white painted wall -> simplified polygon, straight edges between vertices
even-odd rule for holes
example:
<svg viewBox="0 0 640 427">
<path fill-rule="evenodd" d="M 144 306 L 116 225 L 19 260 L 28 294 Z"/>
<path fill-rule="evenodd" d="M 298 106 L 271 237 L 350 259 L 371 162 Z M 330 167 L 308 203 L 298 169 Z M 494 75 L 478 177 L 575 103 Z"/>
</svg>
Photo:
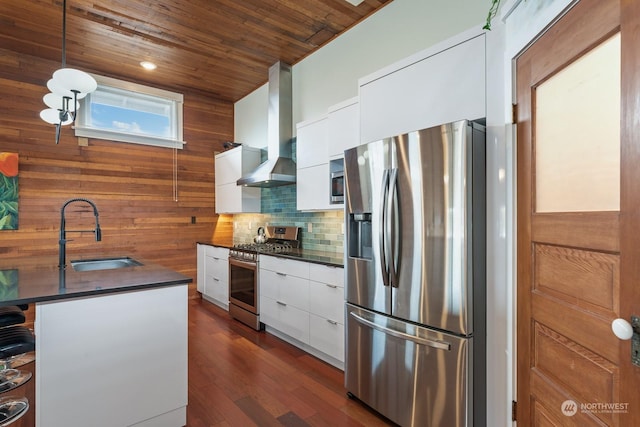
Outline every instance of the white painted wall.
<svg viewBox="0 0 640 427">
<path fill-rule="evenodd" d="M 468 0 L 395 0 L 379 11 L 311 55 L 293 66 L 293 113 L 294 133 L 296 123 L 318 118 L 327 112 L 328 107 L 358 95 L 358 79 L 390 64 L 424 49 L 474 26 L 482 26 L 490 1 Z M 265 84 L 235 104 L 235 141 L 257 147 L 265 147 L 267 130 L 267 90 Z"/>
</svg>

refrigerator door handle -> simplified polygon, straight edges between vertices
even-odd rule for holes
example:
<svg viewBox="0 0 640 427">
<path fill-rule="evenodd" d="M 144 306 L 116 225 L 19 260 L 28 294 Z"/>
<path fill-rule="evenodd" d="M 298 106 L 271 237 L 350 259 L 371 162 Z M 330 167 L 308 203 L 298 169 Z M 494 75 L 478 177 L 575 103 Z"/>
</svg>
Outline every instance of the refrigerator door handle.
<svg viewBox="0 0 640 427">
<path fill-rule="evenodd" d="M 398 252 L 399 244 L 398 240 L 400 215 L 398 210 L 399 206 L 397 196 L 397 185 L 398 169 L 394 168 L 390 170 L 389 179 L 389 186 L 387 202 L 387 222 L 388 232 L 387 236 L 388 240 L 389 256 L 388 260 L 389 280 L 390 286 L 398 288 L 398 277 L 399 262 L 400 258 Z"/>
<path fill-rule="evenodd" d="M 380 265 L 382 274 L 383 284 L 385 286 L 389 286 L 389 265 L 390 255 L 388 245 L 389 243 L 387 226 L 389 221 L 387 217 L 387 213 L 385 208 L 389 191 L 389 170 L 385 169 L 383 174 L 382 183 L 382 192 L 380 200 L 380 222 L 382 230 L 379 234 L 380 260 Z"/>
<path fill-rule="evenodd" d="M 414 342 L 414 343 L 431 347 L 442 350 L 450 351 L 451 347 L 450 343 L 419 337 L 412 335 L 383 326 L 362 317 L 351 311 L 350 315 L 357 321 L 362 324 L 391 336 Z"/>
</svg>

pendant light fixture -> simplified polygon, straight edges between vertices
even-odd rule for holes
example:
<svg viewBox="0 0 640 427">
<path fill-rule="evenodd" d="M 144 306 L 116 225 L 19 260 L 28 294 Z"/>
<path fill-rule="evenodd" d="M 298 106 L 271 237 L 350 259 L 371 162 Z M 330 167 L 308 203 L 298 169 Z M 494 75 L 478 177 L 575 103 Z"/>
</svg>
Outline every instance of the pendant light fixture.
<svg viewBox="0 0 640 427">
<path fill-rule="evenodd" d="M 82 71 L 75 69 L 66 67 L 66 0 L 63 0 L 63 7 L 62 34 L 62 68 L 54 72 L 52 78 L 47 83 L 47 87 L 51 92 L 43 97 L 43 101 L 49 108 L 41 111 L 40 116 L 43 120 L 56 126 L 56 135 L 55 140 L 57 145 L 59 142 L 61 126 L 73 123 L 80 105 L 78 100 L 83 98 L 88 94 L 96 90 L 98 84 L 93 77 Z"/>
</svg>

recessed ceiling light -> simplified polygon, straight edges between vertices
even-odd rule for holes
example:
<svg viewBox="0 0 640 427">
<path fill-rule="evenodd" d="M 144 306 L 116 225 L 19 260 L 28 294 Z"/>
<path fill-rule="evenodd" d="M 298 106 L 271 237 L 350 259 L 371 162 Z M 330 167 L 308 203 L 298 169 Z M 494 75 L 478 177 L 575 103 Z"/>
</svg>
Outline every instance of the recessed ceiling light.
<svg viewBox="0 0 640 427">
<path fill-rule="evenodd" d="M 349 3 L 355 6 L 357 6 L 363 2 L 365 0 L 345 0 Z"/>
<path fill-rule="evenodd" d="M 147 61 L 143 61 L 139 63 L 141 64 L 140 65 L 147 70 L 155 70 L 157 67 L 157 65 L 151 62 Z"/>
</svg>

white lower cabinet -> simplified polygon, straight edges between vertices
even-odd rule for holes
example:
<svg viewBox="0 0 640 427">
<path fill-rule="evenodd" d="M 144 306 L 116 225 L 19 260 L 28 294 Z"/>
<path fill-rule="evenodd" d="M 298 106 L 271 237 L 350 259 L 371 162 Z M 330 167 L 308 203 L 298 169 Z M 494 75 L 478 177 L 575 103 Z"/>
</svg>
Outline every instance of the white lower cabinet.
<svg viewBox="0 0 640 427">
<path fill-rule="evenodd" d="M 260 259 L 260 319 L 267 326 L 269 331 L 274 332 L 284 338 L 293 338 L 290 342 L 334 365 L 342 368 L 344 360 L 344 289 L 343 268 L 262 255 Z"/>
<path fill-rule="evenodd" d="M 198 244 L 198 259 L 197 290 L 202 293 L 205 299 L 223 308 L 228 309 L 229 297 L 228 272 L 228 255 L 229 251 L 227 248 Z"/>
<path fill-rule="evenodd" d="M 339 323 L 310 313 L 310 345 L 315 348 L 344 363 L 344 323 Z"/>
<path fill-rule="evenodd" d="M 260 319 L 263 323 L 284 333 L 300 342 L 307 344 L 309 343 L 309 313 L 279 300 L 276 300 L 266 296 L 261 295 L 260 300 Z"/>
<path fill-rule="evenodd" d="M 298 261 L 266 256 L 260 256 L 260 316 L 263 323 L 305 344 L 309 344 L 309 315 L 308 311 L 309 301 L 309 267 L 307 263 Z"/>
<path fill-rule="evenodd" d="M 310 345 L 344 363 L 344 312 L 345 308 L 344 293 L 344 269 L 339 267 L 326 266 L 312 263 L 310 271 L 310 302 Z"/>
</svg>

